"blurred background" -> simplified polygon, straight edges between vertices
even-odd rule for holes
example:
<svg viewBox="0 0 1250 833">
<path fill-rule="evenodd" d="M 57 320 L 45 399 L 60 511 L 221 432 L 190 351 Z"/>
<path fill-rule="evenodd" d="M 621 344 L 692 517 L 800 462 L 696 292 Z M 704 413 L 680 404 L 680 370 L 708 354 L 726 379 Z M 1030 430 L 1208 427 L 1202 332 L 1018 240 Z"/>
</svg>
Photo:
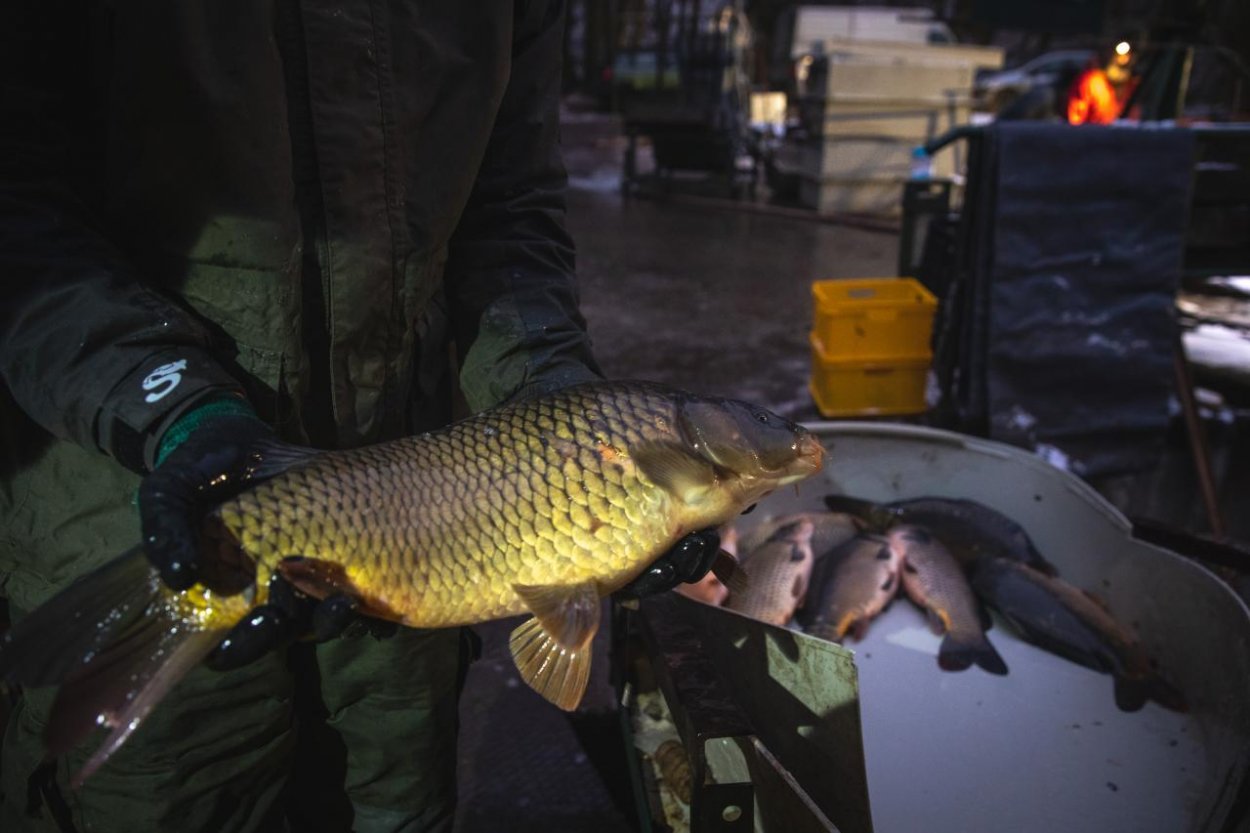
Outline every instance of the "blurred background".
<svg viewBox="0 0 1250 833">
<path fill-rule="evenodd" d="M 902 4 L 574 0 L 569 7 L 563 135 L 584 300 L 601 359 L 613 375 L 639 376 L 757 399 L 794 418 L 889 415 L 1034 447 L 1102 487 L 1124 510 L 1195 529 L 1211 523 L 1209 503 L 1226 503 L 1219 527 L 1250 537 L 1233 499 L 1214 493 L 1245 483 L 1237 423 L 1246 406 L 1246 274 L 1250 274 L 1250 142 L 1250 4 L 1234 0 L 1080 0 L 1000 3 L 987 0 Z M 930 352 L 901 348 L 903 358 L 925 357 L 928 389 L 924 403 L 818 402 L 835 345 L 812 345 L 820 301 L 812 284 L 826 279 L 913 277 L 939 302 Z M 1143 236 L 1167 245 L 1127 255 L 1106 298 L 1071 292 L 1063 303 L 1003 282 L 1044 278 L 1056 263 L 1103 262 L 1139 244 Z M 1079 335 L 1091 350 L 1061 353 L 1023 332 L 1030 326 L 1003 298 L 1051 304 L 1050 323 L 1071 325 L 1076 307 L 1089 313 Z M 1051 400 L 1047 412 L 1010 413 L 1024 374 L 1043 375 L 1028 396 Z M 1184 339 L 1193 396 L 1175 387 L 1173 337 Z M 1202 430 L 1210 469 L 1196 482 L 1189 436 Z M 1004 348 L 1038 355 L 1028 367 L 999 360 Z M 1161 303 L 1180 330 L 1158 319 Z M 1124 448 L 1103 448 L 1110 433 Z M 1186 483 L 1179 493 L 1160 478 Z"/>
<path fill-rule="evenodd" d="M 1242 0 L 943 0 L 927 3 L 798 3 L 779 0 L 569 0 L 562 131 L 583 309 L 606 374 L 752 400 L 797 420 L 929 426 L 1007 444 L 1092 487 L 1127 517 L 1135 540 L 1160 544 L 1204 565 L 1245 598 L 1250 554 L 1250 162 L 1250 4 Z M 461 831 L 669 829 L 645 805 L 634 752 L 622 749 L 621 684 L 601 662 L 583 709 L 568 717 L 548 708 L 519 683 L 505 649 L 511 621 L 482 628 L 487 651 L 470 673 L 463 714 Z M 1206 826 L 1156 828 L 1231 831 L 1248 822 L 1244 755 L 1226 777 L 1225 805 L 1240 788 L 1239 810 Z M 1135 820 L 1089 811 L 1087 823 L 1037 829 L 1144 830 Z M 970 827 L 933 815 L 930 830 L 1015 830 L 987 816 Z M 737 830 L 732 819 L 694 820 L 690 829 Z M 1074 518 L 1055 513 L 1042 526 L 1067 528 Z M 1096 783 L 1104 803 L 1121 782 Z M 865 727 L 866 754 L 883 754 Z M 1228 639 L 1245 640 L 1241 619 Z"/>
</svg>

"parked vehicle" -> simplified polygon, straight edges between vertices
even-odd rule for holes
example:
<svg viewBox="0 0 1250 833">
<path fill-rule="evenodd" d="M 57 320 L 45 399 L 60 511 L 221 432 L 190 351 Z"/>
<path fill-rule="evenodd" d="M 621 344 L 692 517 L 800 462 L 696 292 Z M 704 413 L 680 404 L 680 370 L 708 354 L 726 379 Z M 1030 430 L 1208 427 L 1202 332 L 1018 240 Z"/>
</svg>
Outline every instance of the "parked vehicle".
<svg viewBox="0 0 1250 833">
<path fill-rule="evenodd" d="M 1067 78 L 1076 76 L 1089 62 L 1095 53 L 1091 49 L 1057 50 L 1042 54 L 1015 68 L 981 74 L 975 79 L 973 92 L 975 105 L 979 109 L 996 113 L 1022 96 L 1037 88 L 1052 88 Z"/>
</svg>

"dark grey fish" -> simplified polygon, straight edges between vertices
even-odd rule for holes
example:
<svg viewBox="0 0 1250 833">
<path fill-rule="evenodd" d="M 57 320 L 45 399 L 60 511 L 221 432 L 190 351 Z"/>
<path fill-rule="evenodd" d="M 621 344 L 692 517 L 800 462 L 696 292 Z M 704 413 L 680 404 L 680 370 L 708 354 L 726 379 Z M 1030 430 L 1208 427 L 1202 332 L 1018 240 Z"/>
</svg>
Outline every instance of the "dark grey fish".
<svg viewBox="0 0 1250 833">
<path fill-rule="evenodd" d="M 1137 711 L 1150 699 L 1175 711 L 1186 711 L 1184 695 L 1162 678 L 1135 635 L 1114 618 L 1103 604 L 1086 592 L 1058 578 L 1046 575 L 1022 563 L 1002 558 L 990 558 L 979 561 L 972 575 L 972 585 L 977 594 L 1004 617 L 1026 639 L 1049 651 L 1086 667 L 1113 675 L 1116 703 L 1124 711 Z"/>
<path fill-rule="evenodd" d="M 967 571 L 982 558 L 1005 558 L 1024 563 L 1048 575 L 1054 575 L 1058 572 L 1037 550 L 1028 535 L 1021 526 L 998 511 L 972 500 L 935 497 L 923 497 L 882 504 L 842 495 L 830 495 L 825 498 L 826 505 L 833 511 L 850 513 L 862 519 L 871 531 L 883 534 L 898 524 L 909 524 L 923 527 L 939 539 Z"/>
</svg>

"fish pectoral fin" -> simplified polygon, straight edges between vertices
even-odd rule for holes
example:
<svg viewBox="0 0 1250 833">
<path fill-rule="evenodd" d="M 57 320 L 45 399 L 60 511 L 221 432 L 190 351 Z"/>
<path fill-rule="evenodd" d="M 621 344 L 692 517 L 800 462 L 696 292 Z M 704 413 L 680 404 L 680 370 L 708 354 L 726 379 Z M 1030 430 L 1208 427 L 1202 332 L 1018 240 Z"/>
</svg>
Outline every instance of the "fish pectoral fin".
<svg viewBox="0 0 1250 833">
<path fill-rule="evenodd" d="M 640 471 L 653 483 L 676 497 L 684 503 L 693 505 L 701 502 L 718 481 L 717 472 L 712 464 L 694 455 L 684 447 L 674 442 L 651 441 L 640 443 L 630 448 L 629 454 Z"/>
<path fill-rule="evenodd" d="M 724 550 L 720 550 L 716 555 L 711 566 L 711 571 L 719 581 L 724 584 L 731 594 L 742 594 L 750 590 L 750 582 L 748 574 L 736 559 Z"/>
<path fill-rule="evenodd" d="M 514 590 L 534 616 L 513 631 L 509 644 L 514 661 L 523 680 L 543 697 L 567 712 L 576 709 L 588 683 L 594 636 L 599 626 L 601 605 L 598 588 L 594 581 L 565 586 L 513 585 Z"/>
<path fill-rule="evenodd" d="M 949 629 L 947 618 L 939 611 L 929 607 L 926 612 L 929 626 L 931 631 L 936 635 L 941 635 L 946 634 Z"/>
<path fill-rule="evenodd" d="M 534 616 L 512 631 L 509 646 L 514 662 L 523 681 L 547 700 L 565 711 L 573 711 L 582 699 L 588 682 L 592 655 L 593 640 L 589 638 L 578 648 L 564 647 L 555 636 L 546 630 L 540 620 Z"/>
<path fill-rule="evenodd" d="M 341 564 L 309 557 L 288 557 L 279 562 L 276 572 L 295 588 L 317 599 L 323 600 L 335 596 L 343 596 L 353 601 L 356 613 L 392 621 L 402 621 L 402 617 L 375 598 L 371 598 L 354 583 Z"/>
<path fill-rule="evenodd" d="M 571 585 L 513 585 L 514 590 L 546 632 L 561 648 L 577 650 L 588 644 L 598 629 L 600 618 L 600 597 L 597 585 L 592 581 Z"/>
<path fill-rule="evenodd" d="M 313 558 L 299 557 L 287 557 L 277 564 L 277 572 L 289 583 L 305 593 L 319 599 L 338 593 L 353 595 L 354 586 L 346 574 L 342 565 Z"/>
</svg>

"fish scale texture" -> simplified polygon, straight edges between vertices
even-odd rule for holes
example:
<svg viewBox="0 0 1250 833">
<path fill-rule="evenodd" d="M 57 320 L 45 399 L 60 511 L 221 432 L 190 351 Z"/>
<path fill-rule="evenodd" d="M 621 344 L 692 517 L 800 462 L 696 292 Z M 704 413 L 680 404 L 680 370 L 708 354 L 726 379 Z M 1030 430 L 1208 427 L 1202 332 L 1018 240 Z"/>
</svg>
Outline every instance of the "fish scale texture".
<svg viewBox="0 0 1250 833">
<path fill-rule="evenodd" d="M 359 595 L 370 610 L 418 628 L 464 624 L 524 611 L 513 585 L 568 585 L 595 579 L 604 594 L 626 583 L 680 534 L 669 495 L 638 474 L 628 450 L 643 441 L 678 441 L 674 393 L 648 385 L 611 383 L 585 386 L 468 419 L 445 430 L 359 449 L 322 454 L 220 506 L 218 516 L 248 554 L 273 570 L 285 557 L 315 558 L 319 570 Z"/>
<path fill-rule="evenodd" d="M 917 544 L 904 539 L 900 541 L 900 548 L 909 567 L 902 572 L 903 585 L 909 596 L 918 603 L 935 611 L 947 630 L 959 637 L 978 637 L 983 633 L 975 597 L 959 563 L 949 551 L 939 543 Z"/>
<path fill-rule="evenodd" d="M 806 527 L 790 534 L 767 541 L 753 552 L 744 567 L 750 584 L 745 593 L 731 595 L 726 607 L 750 617 L 777 625 L 788 624 L 805 593 L 812 566 L 812 526 L 809 522 Z"/>
</svg>

